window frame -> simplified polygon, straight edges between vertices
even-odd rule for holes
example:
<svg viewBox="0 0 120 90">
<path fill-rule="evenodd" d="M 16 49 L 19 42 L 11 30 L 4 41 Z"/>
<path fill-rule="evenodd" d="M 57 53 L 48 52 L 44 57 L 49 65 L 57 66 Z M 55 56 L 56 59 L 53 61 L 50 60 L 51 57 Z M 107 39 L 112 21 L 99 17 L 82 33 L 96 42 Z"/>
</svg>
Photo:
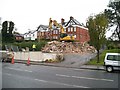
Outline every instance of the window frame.
<svg viewBox="0 0 120 90">
<path fill-rule="evenodd" d="M 117 57 L 120 57 L 120 55 L 108 55 L 107 58 L 107 60 L 116 61 L 120 61 L 120 59 Z M 113 59 L 108 58 L 111 56 L 113 56 Z"/>
</svg>

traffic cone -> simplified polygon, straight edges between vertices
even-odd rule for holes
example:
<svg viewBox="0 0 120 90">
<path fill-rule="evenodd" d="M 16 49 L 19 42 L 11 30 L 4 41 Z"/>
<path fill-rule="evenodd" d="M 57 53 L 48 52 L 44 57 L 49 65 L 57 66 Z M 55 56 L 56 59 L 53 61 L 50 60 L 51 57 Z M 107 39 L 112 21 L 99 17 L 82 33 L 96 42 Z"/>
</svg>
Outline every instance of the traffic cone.
<svg viewBox="0 0 120 90">
<path fill-rule="evenodd" d="M 30 64 L 30 60 L 28 56 L 27 65 L 28 67 Z"/>
<path fill-rule="evenodd" d="M 12 58 L 11 64 L 14 64 L 14 55 Z"/>
</svg>

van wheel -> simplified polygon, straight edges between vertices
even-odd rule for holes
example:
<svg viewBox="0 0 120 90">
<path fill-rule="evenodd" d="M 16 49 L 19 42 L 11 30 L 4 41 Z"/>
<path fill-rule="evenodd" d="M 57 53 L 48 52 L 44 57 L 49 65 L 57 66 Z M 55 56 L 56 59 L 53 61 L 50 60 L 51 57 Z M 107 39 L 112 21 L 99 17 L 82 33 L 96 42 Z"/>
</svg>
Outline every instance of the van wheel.
<svg viewBox="0 0 120 90">
<path fill-rule="evenodd" d="M 107 66 L 106 69 L 107 72 L 112 72 L 113 71 L 113 67 L 111 66 Z"/>
</svg>

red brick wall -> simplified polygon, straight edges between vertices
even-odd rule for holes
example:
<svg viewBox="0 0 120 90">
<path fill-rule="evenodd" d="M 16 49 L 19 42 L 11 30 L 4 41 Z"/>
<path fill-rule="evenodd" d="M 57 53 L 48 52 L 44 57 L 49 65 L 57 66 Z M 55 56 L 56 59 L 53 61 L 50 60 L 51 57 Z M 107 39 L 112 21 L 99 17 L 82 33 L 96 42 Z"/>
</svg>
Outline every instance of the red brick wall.
<svg viewBox="0 0 120 90">
<path fill-rule="evenodd" d="M 84 28 L 78 27 L 76 27 L 76 31 L 74 27 L 68 27 L 70 28 L 66 28 L 65 30 L 68 35 L 72 35 L 70 34 L 75 35 L 76 35 L 75 41 L 76 40 L 82 43 L 85 42 L 89 41 L 90 39 L 88 30 Z M 59 38 L 59 30 L 54 30 L 51 32 L 52 38 L 53 39 L 54 39 L 58 40 Z M 49 32 L 38 32 L 37 35 L 38 38 L 43 39 L 41 38 L 46 38 L 46 35 L 49 36 L 48 33 Z M 47 38 L 50 39 L 50 38 L 51 37 Z M 72 28 L 72 29 L 71 30 L 71 28 Z"/>
<path fill-rule="evenodd" d="M 77 28 L 76 31 L 76 40 L 82 43 L 85 42 L 89 41 L 90 39 L 89 40 L 89 35 L 88 30 L 84 29 L 85 28 L 75 27 Z"/>
</svg>

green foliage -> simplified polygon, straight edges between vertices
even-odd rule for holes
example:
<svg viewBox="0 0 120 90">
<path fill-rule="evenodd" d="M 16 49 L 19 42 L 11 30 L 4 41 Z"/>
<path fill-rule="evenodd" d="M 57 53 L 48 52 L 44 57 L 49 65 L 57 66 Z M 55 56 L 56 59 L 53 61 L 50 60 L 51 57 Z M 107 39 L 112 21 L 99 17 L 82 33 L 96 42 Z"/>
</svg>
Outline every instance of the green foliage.
<svg viewBox="0 0 120 90">
<path fill-rule="evenodd" d="M 107 6 L 110 8 L 106 9 L 104 10 L 106 11 L 104 11 L 109 20 L 109 27 L 116 26 L 116 28 L 115 28 L 113 33 L 111 37 L 115 37 L 116 38 L 120 41 L 120 1 L 116 2 L 112 2 Z"/>
<path fill-rule="evenodd" d="M 89 30 L 90 38 L 90 42 L 96 49 L 100 49 L 102 44 L 104 43 L 105 39 L 105 35 L 108 24 L 108 22 L 106 16 L 105 17 L 104 13 L 100 13 L 102 14 L 99 14 L 95 16 L 90 16 L 87 22 L 87 27 Z"/>
<path fill-rule="evenodd" d="M 120 43 L 117 41 L 107 41 L 106 45 L 107 47 L 107 49 L 120 49 Z"/>
<path fill-rule="evenodd" d="M 106 30 L 108 26 L 108 21 L 104 13 L 101 13 L 95 16 L 90 16 L 88 19 L 86 24 L 88 29 L 89 29 L 90 40 L 90 44 L 94 46 L 96 49 L 98 53 L 98 58 L 97 62 L 99 62 L 99 51 L 104 43 L 105 43 L 105 39 L 106 41 L 105 36 Z"/>
<path fill-rule="evenodd" d="M 97 57 L 94 58 L 90 60 L 87 64 L 88 65 L 104 65 L 104 60 L 106 53 L 120 53 L 120 49 L 112 49 L 110 50 L 103 50 L 105 51 L 101 53 L 100 56 L 100 62 L 98 63 L 96 62 L 97 58 Z"/>
<path fill-rule="evenodd" d="M 40 51 L 42 47 L 44 47 L 47 42 L 47 41 L 36 42 L 32 42 L 32 41 L 27 42 L 23 41 L 25 42 L 17 43 L 17 42 L 13 44 L 19 47 L 20 48 L 24 48 L 24 50 L 27 46 L 31 52 L 33 49 L 32 50 L 32 45 L 35 44 L 36 46 L 35 52 L 36 51 Z"/>
<path fill-rule="evenodd" d="M 12 21 L 8 22 L 9 21 L 4 21 L 2 25 L 2 29 L 1 34 L 2 32 L 2 42 L 5 43 L 3 42 L 7 43 L 11 43 L 15 41 L 15 38 L 13 34 L 12 33 L 12 32 L 14 28 L 14 23 Z M 9 24 L 8 25 L 8 23 L 9 23 Z"/>
</svg>

